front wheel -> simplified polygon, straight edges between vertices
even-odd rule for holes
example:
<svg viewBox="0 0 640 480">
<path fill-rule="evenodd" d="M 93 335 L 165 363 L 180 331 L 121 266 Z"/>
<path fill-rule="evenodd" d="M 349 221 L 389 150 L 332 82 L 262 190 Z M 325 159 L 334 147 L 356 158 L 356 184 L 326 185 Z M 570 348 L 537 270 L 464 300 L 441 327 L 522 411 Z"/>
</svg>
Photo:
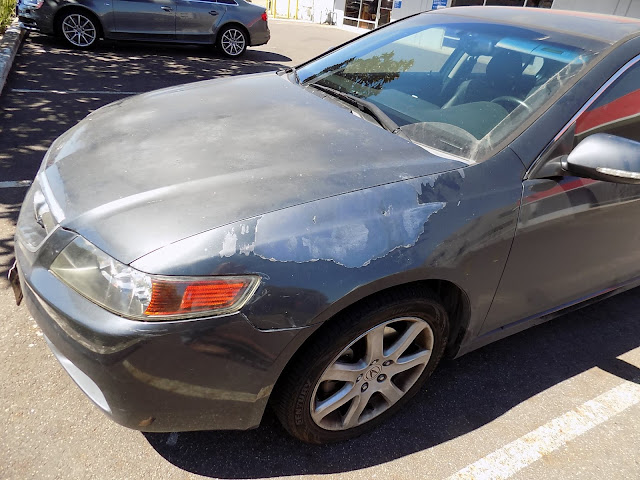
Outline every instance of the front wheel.
<svg viewBox="0 0 640 480">
<path fill-rule="evenodd" d="M 245 51 L 248 44 L 248 40 L 247 36 L 243 30 L 233 26 L 229 26 L 222 30 L 219 36 L 217 45 L 224 55 L 231 57 L 240 57 Z"/>
<path fill-rule="evenodd" d="M 96 43 L 99 37 L 99 27 L 97 22 L 92 15 L 75 10 L 62 15 L 59 20 L 58 29 L 64 41 L 69 45 L 76 48 L 85 49 L 92 48 Z"/>
<path fill-rule="evenodd" d="M 279 419 L 290 434 L 305 442 L 319 444 L 347 440 L 370 430 L 398 411 L 418 390 L 434 370 L 444 351 L 448 333 L 448 321 L 446 312 L 434 295 L 407 291 L 386 296 L 332 323 L 307 347 L 296 356 L 275 393 L 274 406 Z"/>
</svg>

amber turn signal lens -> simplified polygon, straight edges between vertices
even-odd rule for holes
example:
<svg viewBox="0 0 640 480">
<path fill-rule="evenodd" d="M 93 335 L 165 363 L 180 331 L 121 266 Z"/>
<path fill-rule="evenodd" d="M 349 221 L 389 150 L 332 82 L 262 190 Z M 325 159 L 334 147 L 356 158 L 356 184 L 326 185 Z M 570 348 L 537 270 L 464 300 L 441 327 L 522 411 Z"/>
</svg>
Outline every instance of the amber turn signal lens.
<svg viewBox="0 0 640 480">
<path fill-rule="evenodd" d="M 195 313 L 211 312 L 213 314 L 229 313 L 239 309 L 253 292 L 257 286 L 257 277 L 220 277 L 215 279 L 193 280 L 153 279 L 151 300 L 143 315 L 148 316 L 162 316 L 179 317 L 190 316 Z"/>
</svg>

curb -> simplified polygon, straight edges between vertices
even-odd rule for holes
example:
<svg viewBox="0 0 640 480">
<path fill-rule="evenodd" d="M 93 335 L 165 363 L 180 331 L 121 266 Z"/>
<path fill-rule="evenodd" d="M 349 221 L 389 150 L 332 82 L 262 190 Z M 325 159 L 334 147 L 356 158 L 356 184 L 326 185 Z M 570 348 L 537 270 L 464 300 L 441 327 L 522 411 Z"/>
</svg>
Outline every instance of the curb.
<svg viewBox="0 0 640 480">
<path fill-rule="evenodd" d="M 0 94 L 1 94 L 5 84 L 17 52 L 27 32 L 19 27 L 18 19 L 16 18 L 6 30 L 0 41 Z"/>
</svg>

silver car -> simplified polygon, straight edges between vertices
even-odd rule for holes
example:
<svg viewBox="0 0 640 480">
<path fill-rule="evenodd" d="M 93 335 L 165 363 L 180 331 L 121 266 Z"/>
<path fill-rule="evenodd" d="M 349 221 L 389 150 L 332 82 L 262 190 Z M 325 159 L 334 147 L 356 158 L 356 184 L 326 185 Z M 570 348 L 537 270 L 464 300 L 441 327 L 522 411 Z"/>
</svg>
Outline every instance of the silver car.
<svg viewBox="0 0 640 480">
<path fill-rule="evenodd" d="M 159 0 L 152 2 L 142 2 L 130 0 L 114 0 L 110 3 L 96 0 L 18 0 L 18 16 L 23 28 L 61 37 L 72 47 L 86 49 L 93 47 L 100 38 L 202 44 L 216 45 L 226 56 L 237 57 L 243 54 L 248 46 L 256 46 L 266 44 L 270 38 L 266 10 L 243 0 Z"/>
</svg>

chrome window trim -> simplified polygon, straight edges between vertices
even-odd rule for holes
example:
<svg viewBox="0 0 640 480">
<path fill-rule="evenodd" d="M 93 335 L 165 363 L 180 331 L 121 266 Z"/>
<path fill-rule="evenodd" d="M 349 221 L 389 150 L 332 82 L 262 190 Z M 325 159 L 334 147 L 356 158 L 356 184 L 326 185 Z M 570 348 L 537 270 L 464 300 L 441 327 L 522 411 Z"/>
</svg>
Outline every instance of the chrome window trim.
<svg viewBox="0 0 640 480">
<path fill-rule="evenodd" d="M 526 172 L 523 180 L 529 180 L 531 173 L 537 169 L 541 160 L 557 142 L 569 129 L 586 110 L 616 81 L 627 71 L 633 66 L 640 61 L 640 55 L 638 55 L 629 61 L 622 67 L 606 82 L 598 90 L 580 109 L 560 131 L 545 147 Z"/>
<path fill-rule="evenodd" d="M 182 0 L 189 3 L 198 3 L 211 4 L 215 4 L 229 6 L 238 6 L 238 3 L 234 0 L 229 0 L 233 2 L 234 3 L 225 3 L 219 2 L 216 0 Z"/>
</svg>

